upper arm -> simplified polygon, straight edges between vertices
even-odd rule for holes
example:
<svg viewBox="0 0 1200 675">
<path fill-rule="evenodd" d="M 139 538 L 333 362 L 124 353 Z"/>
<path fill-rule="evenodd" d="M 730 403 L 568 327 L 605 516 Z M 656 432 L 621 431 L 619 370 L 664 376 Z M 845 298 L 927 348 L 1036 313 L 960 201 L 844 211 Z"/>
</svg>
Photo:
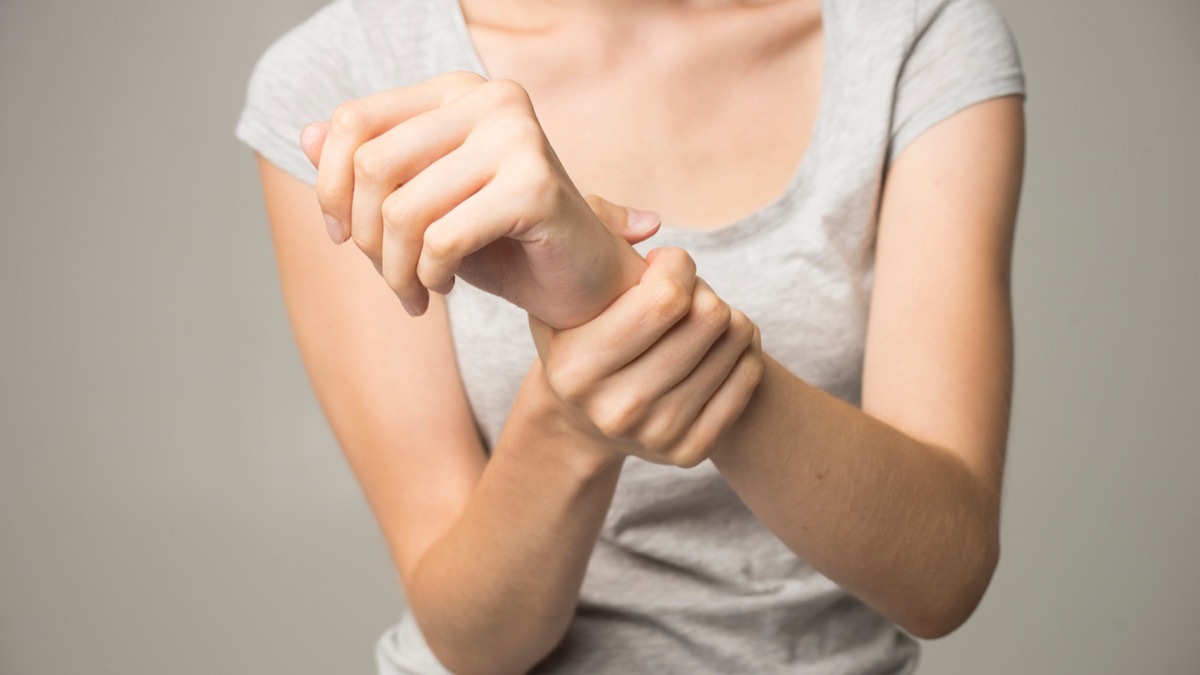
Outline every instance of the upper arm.
<svg viewBox="0 0 1200 675">
<path fill-rule="evenodd" d="M 863 410 L 923 441 L 952 453 L 988 488 L 998 494 L 1002 477 L 1012 381 L 1013 346 L 1010 289 L 1011 252 L 1024 156 L 1023 106 L 1019 96 L 1004 96 L 973 105 L 930 127 L 899 154 L 888 173 L 881 203 L 873 290 L 864 367 Z"/>
<path fill-rule="evenodd" d="M 384 532 L 402 580 L 406 581 L 416 562 L 459 516 L 487 461 L 459 378 L 444 301 L 435 296 L 426 315 L 415 319 L 402 310 L 395 295 L 375 271 L 369 260 L 352 245 L 335 246 L 330 242 L 313 188 L 259 156 L 259 166 L 284 299 L 299 350 L 320 404 Z"/>
</svg>

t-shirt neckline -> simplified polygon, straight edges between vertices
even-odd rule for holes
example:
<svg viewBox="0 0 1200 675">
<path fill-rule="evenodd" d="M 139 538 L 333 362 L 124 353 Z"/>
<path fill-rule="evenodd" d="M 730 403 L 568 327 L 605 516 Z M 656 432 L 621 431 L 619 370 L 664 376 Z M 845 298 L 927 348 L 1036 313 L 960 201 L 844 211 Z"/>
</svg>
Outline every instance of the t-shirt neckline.
<svg viewBox="0 0 1200 675">
<path fill-rule="evenodd" d="M 671 226 L 664 223 L 657 234 L 646 242 L 653 245 L 706 246 L 725 245 L 729 243 L 780 225 L 788 220 L 787 215 L 808 191 L 823 147 L 833 88 L 831 76 L 835 71 L 831 65 L 836 49 L 833 38 L 836 32 L 830 29 L 830 0 L 820 0 L 823 60 L 817 113 L 811 129 L 809 143 L 786 188 L 777 198 L 753 212 L 726 224 L 713 228 L 692 228 Z M 463 57 L 466 61 L 467 68 L 485 77 L 489 76 L 470 34 L 463 9 L 459 0 L 445 0 L 451 7 L 451 13 Z"/>
</svg>

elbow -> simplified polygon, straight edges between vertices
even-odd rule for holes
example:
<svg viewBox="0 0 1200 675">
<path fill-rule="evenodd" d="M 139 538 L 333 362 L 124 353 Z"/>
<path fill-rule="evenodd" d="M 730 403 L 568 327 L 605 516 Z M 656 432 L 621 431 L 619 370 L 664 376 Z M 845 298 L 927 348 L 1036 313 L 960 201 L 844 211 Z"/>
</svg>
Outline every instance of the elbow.
<svg viewBox="0 0 1200 675">
<path fill-rule="evenodd" d="M 529 672 L 555 648 L 565 635 L 570 621 L 552 621 L 539 617 L 540 620 L 524 621 L 512 616 L 510 620 L 497 624 L 467 626 L 459 625 L 456 630 L 422 629 L 427 645 L 443 667 L 456 675 L 516 675 Z"/>
<path fill-rule="evenodd" d="M 475 648 L 454 648 L 431 639 L 427 641 L 431 651 L 445 669 L 457 675 L 519 675 L 528 672 L 552 651 L 554 643 L 547 648 L 541 645 L 526 645 L 526 649 L 514 650 L 510 644 L 504 649 L 482 651 Z"/>
<path fill-rule="evenodd" d="M 960 605 L 926 611 L 921 616 L 912 618 L 905 623 L 900 624 L 904 630 L 915 637 L 925 640 L 934 640 L 947 636 L 959 628 L 973 612 L 975 605 L 968 602 L 964 602 Z"/>
<path fill-rule="evenodd" d="M 426 570 L 438 570 L 424 565 L 426 558 L 411 573 L 405 590 L 408 606 L 430 651 L 445 669 L 457 675 L 504 675 L 525 673 L 532 669 L 555 648 L 565 635 L 576 606 L 543 608 L 530 606 L 518 607 L 510 599 L 500 607 L 495 603 L 483 603 L 443 576 L 425 574 Z"/>
<path fill-rule="evenodd" d="M 545 655 L 536 655 L 528 653 L 515 653 L 510 650 L 487 650 L 483 651 L 467 648 L 453 648 L 433 640 L 427 640 L 430 650 L 446 670 L 457 675 L 519 675 L 529 672 Z"/>
<path fill-rule="evenodd" d="M 484 663 L 476 659 L 471 659 L 460 653 L 443 647 L 436 646 L 430 641 L 431 651 L 445 669 L 456 675 L 505 675 L 510 674 L 517 675 L 527 672 L 530 668 L 507 664 L 502 664 L 495 661 Z"/>
<path fill-rule="evenodd" d="M 999 560 L 999 541 L 997 536 L 992 536 L 979 555 L 977 561 L 962 568 L 962 573 L 955 582 L 945 583 L 945 576 L 918 610 L 897 623 L 907 632 L 920 639 L 933 640 L 948 636 L 962 626 L 976 610 L 989 585 Z"/>
</svg>

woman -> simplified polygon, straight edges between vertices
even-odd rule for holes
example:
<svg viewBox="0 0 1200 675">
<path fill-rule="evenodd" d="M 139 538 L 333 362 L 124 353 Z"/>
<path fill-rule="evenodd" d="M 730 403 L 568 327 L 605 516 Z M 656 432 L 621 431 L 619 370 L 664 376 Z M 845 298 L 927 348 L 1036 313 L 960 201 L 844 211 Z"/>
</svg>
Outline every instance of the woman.
<svg viewBox="0 0 1200 675">
<path fill-rule="evenodd" d="M 762 3 L 595 0 L 337 0 L 275 43 L 256 66 L 238 133 L 257 153 L 288 312 L 314 389 L 387 537 L 408 603 L 406 615 L 377 645 L 379 672 L 912 672 L 919 638 L 949 634 L 972 613 L 995 570 L 1011 376 L 1010 255 L 1023 158 L 1022 75 L 1009 32 L 986 0 L 783 0 Z"/>
</svg>

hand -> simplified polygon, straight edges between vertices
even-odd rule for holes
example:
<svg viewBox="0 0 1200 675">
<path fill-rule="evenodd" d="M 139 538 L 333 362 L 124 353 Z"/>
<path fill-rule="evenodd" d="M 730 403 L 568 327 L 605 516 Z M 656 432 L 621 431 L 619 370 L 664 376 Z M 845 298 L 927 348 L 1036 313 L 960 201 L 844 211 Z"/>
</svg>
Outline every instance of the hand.
<svg viewBox="0 0 1200 675">
<path fill-rule="evenodd" d="M 627 229 L 618 237 L 603 225 L 569 179 L 545 137 L 525 91 L 516 83 L 459 72 L 341 104 L 333 113 L 331 123 L 314 123 L 303 130 L 301 143 L 310 160 L 318 167 L 317 196 L 336 244 L 350 237 L 372 261 L 411 315 L 420 315 L 428 307 L 429 291 L 448 293 L 457 276 L 520 306 L 554 327 L 572 327 L 592 318 L 639 278 L 645 263 L 628 244 L 647 238 L 657 229 L 660 219 L 653 213 L 622 209 Z"/>
<path fill-rule="evenodd" d="M 712 454 L 722 434 L 741 414 L 762 378 L 763 366 L 759 329 L 741 312 L 725 304 L 702 279 L 696 278 L 694 261 L 681 249 L 659 248 L 647 255 L 648 268 L 637 284 L 591 321 L 573 329 L 556 330 L 531 315 L 529 321 L 546 381 L 561 403 L 562 417 L 579 431 L 600 437 L 615 455 L 633 455 L 652 462 L 693 467 Z"/>
</svg>

